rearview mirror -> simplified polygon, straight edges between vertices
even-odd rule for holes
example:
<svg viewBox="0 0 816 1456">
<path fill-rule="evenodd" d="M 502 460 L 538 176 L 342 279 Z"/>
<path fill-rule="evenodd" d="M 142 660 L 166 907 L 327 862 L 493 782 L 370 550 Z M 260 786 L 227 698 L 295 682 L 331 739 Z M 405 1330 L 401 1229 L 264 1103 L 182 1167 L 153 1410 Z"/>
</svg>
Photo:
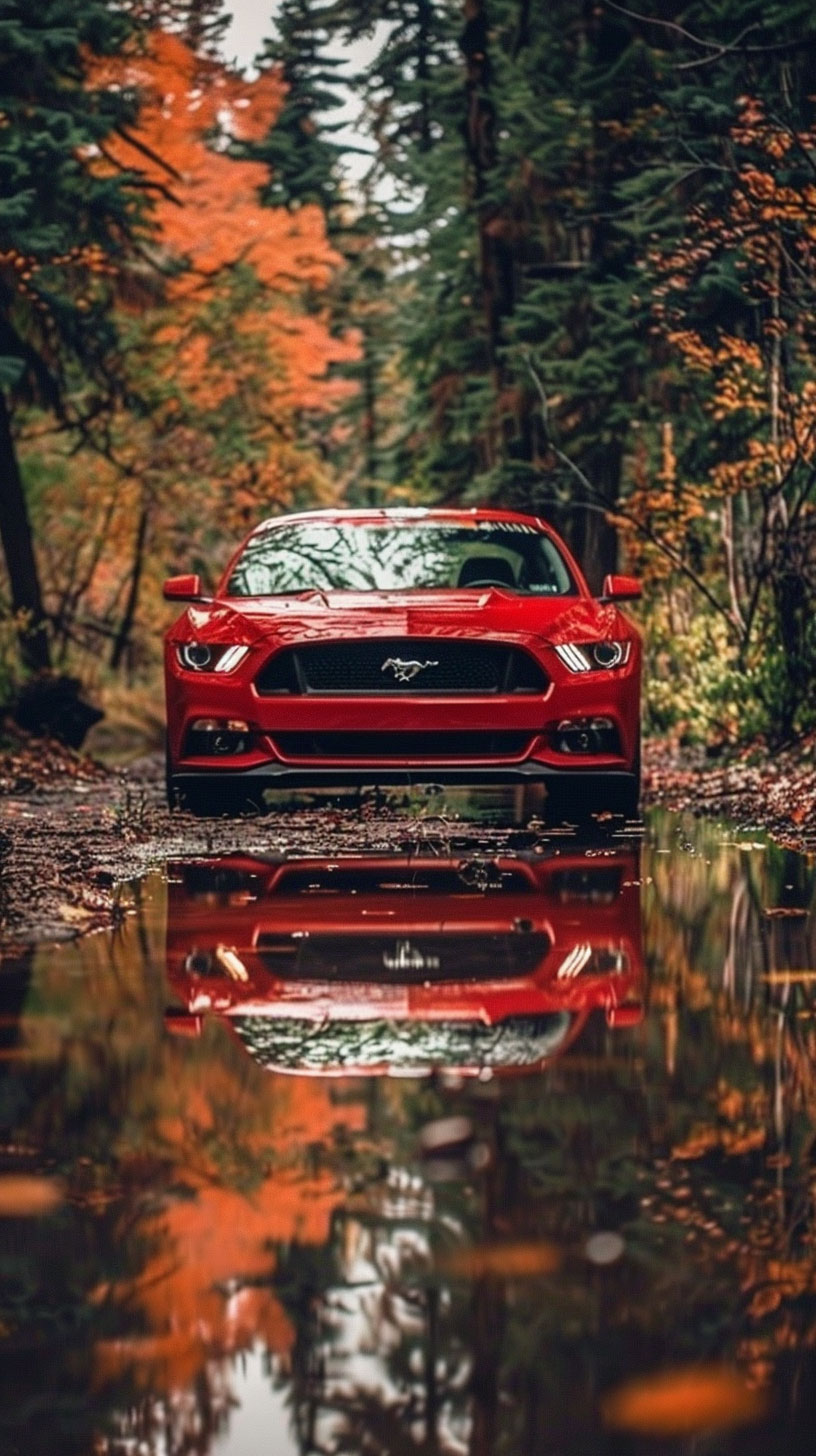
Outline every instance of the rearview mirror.
<svg viewBox="0 0 816 1456">
<path fill-rule="evenodd" d="M 629 576 L 613 574 L 609 574 L 604 578 L 603 588 L 599 600 L 605 602 L 635 600 L 642 597 L 642 588 L 640 582 L 635 578 Z"/>
<path fill-rule="evenodd" d="M 165 600 L 178 601 L 204 601 L 211 600 L 202 593 L 200 576 L 196 574 L 186 574 L 166 579 L 163 585 L 163 596 Z"/>
</svg>

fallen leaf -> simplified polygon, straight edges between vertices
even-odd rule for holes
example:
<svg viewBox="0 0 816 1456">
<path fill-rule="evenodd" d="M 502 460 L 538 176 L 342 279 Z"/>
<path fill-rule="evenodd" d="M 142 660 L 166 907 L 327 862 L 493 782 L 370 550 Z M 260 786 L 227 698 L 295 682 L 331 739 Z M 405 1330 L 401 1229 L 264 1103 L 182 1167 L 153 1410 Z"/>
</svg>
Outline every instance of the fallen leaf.
<svg viewBox="0 0 816 1456">
<path fill-rule="evenodd" d="M 0 1176 L 0 1217 L 41 1216 L 52 1212 L 63 1200 L 64 1195 L 60 1184 L 54 1180 L 34 1175 L 7 1174 Z"/>
<path fill-rule="evenodd" d="M 83 907 L 65 903 L 59 906 L 60 917 L 69 924 L 85 924 L 90 917 L 92 912 Z"/>
<path fill-rule="evenodd" d="M 548 1274 L 556 1271 L 561 1265 L 561 1252 L 556 1246 L 542 1242 L 529 1243 L 501 1243 L 468 1247 L 452 1251 L 439 1262 L 443 1271 L 456 1277 L 478 1278 L 487 1275 L 499 1277 L 516 1278 Z"/>
<path fill-rule="evenodd" d="M 769 1409 L 769 1396 L 766 1389 L 749 1387 L 736 1371 L 720 1366 L 689 1366 L 661 1372 L 631 1381 L 605 1396 L 602 1402 L 602 1415 L 606 1426 L 640 1435 L 665 1436 L 689 1436 L 703 1432 L 751 1424 L 762 1419 Z"/>
</svg>

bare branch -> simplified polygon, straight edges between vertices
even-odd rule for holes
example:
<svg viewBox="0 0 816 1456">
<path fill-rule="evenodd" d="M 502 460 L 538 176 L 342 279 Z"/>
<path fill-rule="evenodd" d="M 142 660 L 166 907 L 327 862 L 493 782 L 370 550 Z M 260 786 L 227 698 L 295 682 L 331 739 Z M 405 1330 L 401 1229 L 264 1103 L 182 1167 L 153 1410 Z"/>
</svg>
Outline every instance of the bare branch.
<svg viewBox="0 0 816 1456">
<path fill-rule="evenodd" d="M 719 41 L 709 41 L 694 34 L 678 23 L 661 17 L 649 16 L 630 9 L 612 0 L 605 0 L 607 7 L 629 18 L 648 25 L 657 25 L 682 37 L 698 47 L 715 51 L 719 54 L 723 54 L 723 43 Z M 734 42 L 728 48 L 736 48 L 741 40 L 747 35 L 759 27 L 754 23 L 744 28 Z"/>
<path fill-rule="evenodd" d="M 129 180 L 129 185 L 140 190 L 157 193 L 179 207 L 183 206 L 182 201 L 177 197 L 161 182 L 157 180 L 152 180 L 140 173 L 133 173 Z M 108 162 L 120 172 L 124 171 L 131 172 L 130 168 L 123 168 L 116 158 L 109 152 L 102 142 L 96 143 L 99 152 Z"/>
<path fill-rule="evenodd" d="M 739 642 L 742 634 L 731 613 L 713 594 L 702 579 L 690 568 L 680 555 L 647 526 L 625 508 L 610 503 L 575 462 L 554 444 L 551 436 L 547 396 L 540 378 L 528 357 L 527 366 L 540 399 L 545 438 L 548 447 L 556 458 L 578 479 L 586 492 L 600 502 L 607 513 L 627 521 L 639 534 L 670 560 L 677 570 L 695 586 L 718 614 L 724 619 L 733 637 Z"/>
<path fill-rule="evenodd" d="M 745 37 L 762 29 L 758 22 L 747 25 L 731 42 L 711 41 L 692 33 L 678 23 L 661 17 L 649 16 L 632 10 L 612 0 L 604 0 L 607 7 L 628 18 L 649 25 L 656 25 L 680 36 L 694 45 L 712 53 L 697 59 L 678 63 L 676 69 L 680 71 L 696 69 L 712 64 L 729 54 L 765 55 L 782 54 L 816 47 L 816 35 L 799 37 L 791 40 L 756 44 L 744 44 Z"/>
<path fill-rule="evenodd" d="M 115 129 L 118 135 L 131 146 L 178 181 L 183 180 L 182 174 L 173 165 L 169 163 L 140 138 L 132 134 L 121 122 Z"/>
</svg>

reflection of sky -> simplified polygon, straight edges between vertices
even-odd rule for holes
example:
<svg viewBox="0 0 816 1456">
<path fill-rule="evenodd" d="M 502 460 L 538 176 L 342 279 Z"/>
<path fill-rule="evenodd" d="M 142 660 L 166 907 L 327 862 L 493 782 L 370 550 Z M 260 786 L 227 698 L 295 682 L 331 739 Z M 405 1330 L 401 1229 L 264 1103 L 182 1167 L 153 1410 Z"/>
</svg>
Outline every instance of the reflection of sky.
<svg viewBox="0 0 816 1456">
<path fill-rule="evenodd" d="M 278 1456 L 297 1456 L 301 1448 L 292 1430 L 291 1397 L 287 1388 L 276 1387 L 269 1374 L 269 1358 L 260 1343 L 232 1367 L 230 1383 L 234 1403 L 229 1422 L 212 1446 L 213 1456 L 258 1456 L 259 1448 Z"/>
</svg>

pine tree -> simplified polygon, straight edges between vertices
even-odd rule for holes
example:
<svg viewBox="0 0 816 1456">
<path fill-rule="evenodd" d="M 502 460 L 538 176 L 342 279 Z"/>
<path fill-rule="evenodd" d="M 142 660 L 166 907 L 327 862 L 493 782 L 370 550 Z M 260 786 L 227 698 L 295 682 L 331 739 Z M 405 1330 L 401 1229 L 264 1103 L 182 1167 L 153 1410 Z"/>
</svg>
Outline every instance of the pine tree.
<svg viewBox="0 0 816 1456">
<path fill-rule="evenodd" d="M 307 0 L 283 0 L 274 17 L 275 36 L 266 40 L 257 63 L 262 68 L 279 68 L 287 90 L 283 105 L 268 135 L 251 149 L 251 156 L 269 166 L 270 179 L 261 196 L 268 205 L 289 207 L 312 202 L 322 207 L 331 230 L 336 217 L 341 194 L 340 147 L 331 137 L 338 124 L 329 120 L 330 113 L 343 105 L 343 98 L 337 92 L 337 71 L 342 62 L 325 54 L 327 36 L 319 7 Z"/>
<path fill-rule="evenodd" d="M 382 470 L 383 434 L 386 424 L 380 375 L 390 351 L 388 322 L 394 311 L 389 286 L 393 281 L 387 239 L 383 239 L 379 205 L 373 199 L 370 181 L 363 178 L 350 183 L 342 161 L 348 150 L 335 136 L 342 123 L 332 120 L 333 113 L 344 106 L 360 79 L 344 76 L 342 56 L 330 53 L 337 38 L 337 25 L 325 6 L 305 0 L 285 0 L 275 15 L 275 35 L 266 42 L 257 64 L 281 75 L 286 89 L 284 101 L 266 138 L 243 151 L 269 168 L 269 181 L 260 194 L 265 204 L 294 210 L 313 203 L 322 209 L 331 241 L 345 263 L 332 282 L 328 302 L 331 325 L 338 337 L 351 331 L 360 340 L 359 358 L 338 370 L 342 377 L 357 386 L 347 396 L 332 456 L 339 479 L 346 483 L 350 500 L 375 499 Z M 320 299 L 315 306 L 324 312 L 327 300 Z"/>
<path fill-rule="evenodd" d="M 68 423 L 84 430 L 117 388 L 108 261 L 121 258 L 138 224 L 143 201 L 134 175 L 106 175 L 96 164 L 109 134 L 127 127 L 134 114 L 134 98 L 122 90 L 94 87 L 88 80 L 88 58 L 121 49 L 131 29 L 124 11 L 99 0 L 40 0 L 35 8 L 21 0 L 0 0 L 0 196 L 0 445 L 0 531 L 10 586 L 11 607 L 21 625 L 21 649 L 26 664 L 37 669 L 48 665 L 49 649 L 29 519 L 13 437 L 13 414 L 20 403 L 37 402 Z"/>
<path fill-rule="evenodd" d="M 603 506 L 617 501 L 628 416 L 642 346 L 633 311 L 634 257 L 631 241 L 607 222 L 628 145 L 633 169 L 639 161 L 634 117 L 643 89 L 626 25 L 571 2 L 535 8 L 510 0 L 421 0 L 390 12 L 368 99 L 378 150 L 377 171 L 394 196 L 388 220 L 414 282 L 414 298 L 403 322 L 404 366 L 415 387 L 401 464 L 440 498 L 497 500 L 528 507 L 576 497 L 576 476 L 557 463 L 550 447 L 553 432 L 594 483 L 593 495 L 567 518 L 597 577 L 615 565 L 614 533 L 604 527 Z M 371 6 L 340 0 L 333 10 L 350 33 L 373 25 Z M 546 428 L 541 407 L 542 388 L 552 401 Z"/>
</svg>

